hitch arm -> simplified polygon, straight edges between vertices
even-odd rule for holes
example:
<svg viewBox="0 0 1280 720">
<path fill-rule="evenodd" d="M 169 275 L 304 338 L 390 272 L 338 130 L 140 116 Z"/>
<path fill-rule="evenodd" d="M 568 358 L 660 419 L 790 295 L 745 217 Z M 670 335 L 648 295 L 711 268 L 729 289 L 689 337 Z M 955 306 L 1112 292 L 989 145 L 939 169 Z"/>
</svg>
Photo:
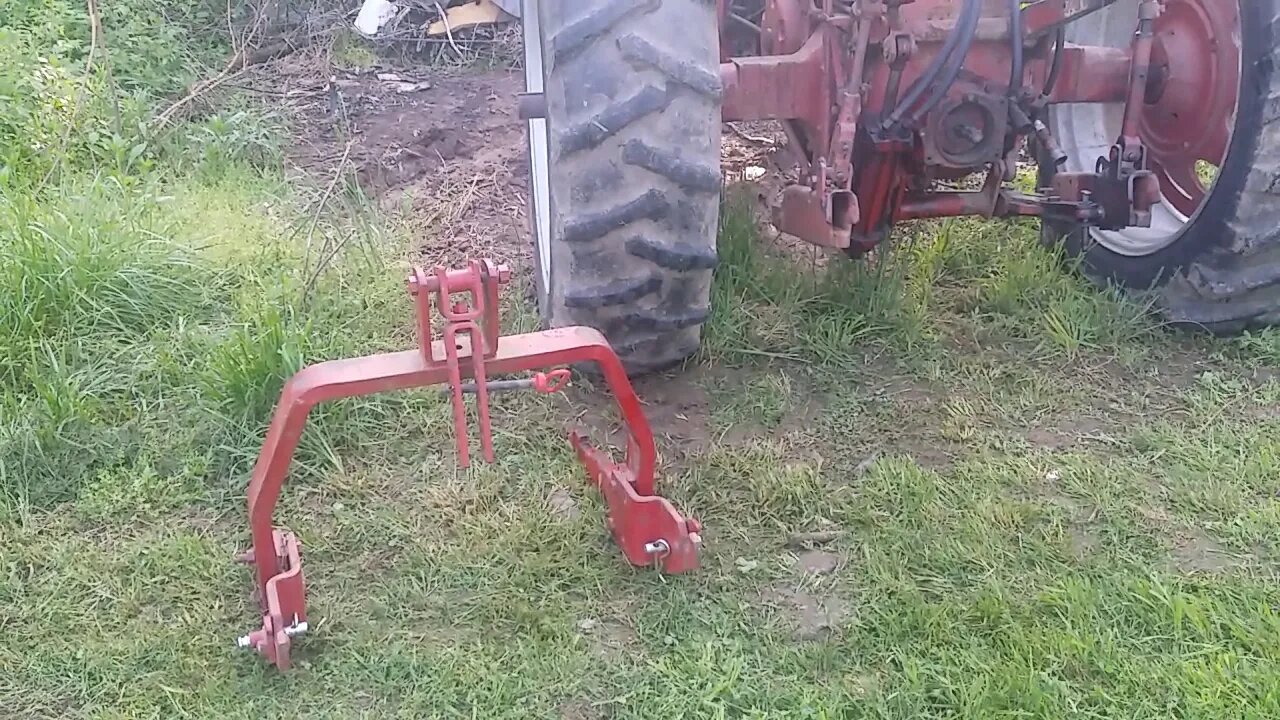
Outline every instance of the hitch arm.
<svg viewBox="0 0 1280 720">
<path fill-rule="evenodd" d="M 322 403 L 345 398 L 444 384 L 449 381 L 447 368 L 428 365 L 419 350 L 320 363 L 302 370 L 286 384 L 249 486 L 248 505 L 258 588 L 264 593 L 270 579 L 281 572 L 273 542 L 273 513 L 311 409 Z M 589 328 L 569 328 L 503 338 L 497 355 L 486 363 L 487 368 L 497 374 L 510 374 L 548 366 L 589 361 L 597 363 L 613 393 L 633 438 L 627 454 L 627 465 L 634 468 L 636 492 L 642 495 L 653 495 L 656 452 L 653 435 L 637 398 L 615 353 L 601 334 Z M 460 335 L 461 353 L 467 355 L 469 340 Z M 444 345 L 437 343 L 440 354 Z"/>
</svg>

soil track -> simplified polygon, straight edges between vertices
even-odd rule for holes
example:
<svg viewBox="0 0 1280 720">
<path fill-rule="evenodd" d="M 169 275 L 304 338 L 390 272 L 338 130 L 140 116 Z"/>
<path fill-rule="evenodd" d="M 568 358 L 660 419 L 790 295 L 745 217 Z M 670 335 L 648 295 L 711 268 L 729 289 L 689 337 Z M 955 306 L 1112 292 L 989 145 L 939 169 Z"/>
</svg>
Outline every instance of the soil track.
<svg viewBox="0 0 1280 720">
<path fill-rule="evenodd" d="M 285 151 L 289 170 L 315 181 L 341 171 L 352 176 L 382 208 L 397 215 L 419 239 L 419 262 L 454 264 L 469 257 L 486 256 L 524 267 L 530 256 L 526 206 L 528 174 L 523 123 L 517 118 L 516 101 L 524 81 L 518 70 L 371 69 L 366 71 L 336 71 L 330 76 L 311 56 L 295 55 L 260 74 L 257 85 L 281 98 L 293 136 Z"/>
<path fill-rule="evenodd" d="M 517 116 L 516 100 L 524 85 L 519 69 L 465 70 L 379 68 L 362 71 L 326 71 L 326 64 L 302 52 L 259 71 L 254 86 L 280 99 L 294 135 L 285 152 L 290 169 L 315 181 L 333 176 L 344 157 L 360 186 L 386 210 L 396 212 L 420 238 L 420 261 L 454 263 L 469 257 L 488 256 L 526 269 L 532 257 L 528 225 L 528 170 L 524 124 Z M 751 123 L 737 130 L 725 129 L 723 152 L 725 170 L 729 182 L 777 182 L 772 156 L 783 144 L 782 132 L 769 123 Z M 768 188 L 762 184 L 759 197 L 764 212 Z"/>
</svg>

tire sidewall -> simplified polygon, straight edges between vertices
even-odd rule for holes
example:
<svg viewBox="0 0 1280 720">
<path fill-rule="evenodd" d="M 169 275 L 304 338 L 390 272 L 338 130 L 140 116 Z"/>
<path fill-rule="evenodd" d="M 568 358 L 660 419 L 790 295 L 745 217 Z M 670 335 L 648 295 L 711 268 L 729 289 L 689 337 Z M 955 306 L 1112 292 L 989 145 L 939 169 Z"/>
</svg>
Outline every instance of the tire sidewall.
<svg viewBox="0 0 1280 720">
<path fill-rule="evenodd" d="M 540 324 L 544 328 L 550 327 L 551 317 L 551 293 L 556 281 L 553 267 L 543 267 L 542 255 L 539 246 L 541 227 L 535 196 L 537 179 L 534 158 L 534 120 L 527 120 L 526 124 L 526 159 L 529 170 L 529 189 L 528 208 L 530 239 L 532 248 L 533 288 Z M 549 81 L 549 64 L 547 60 L 548 43 L 545 38 L 545 26 L 540 17 L 544 3 L 539 0 L 523 0 L 521 16 L 526 32 L 522 33 L 527 43 L 530 39 L 527 26 L 535 17 L 539 19 L 537 36 L 533 39 L 539 44 L 543 93 Z M 551 131 L 549 118 L 543 117 L 548 144 L 547 189 L 548 220 L 555 217 L 554 193 L 550 192 L 550 143 Z M 552 265 L 552 253 L 548 252 L 547 264 Z M 554 229 L 549 227 L 546 232 L 552 233 Z"/>
</svg>

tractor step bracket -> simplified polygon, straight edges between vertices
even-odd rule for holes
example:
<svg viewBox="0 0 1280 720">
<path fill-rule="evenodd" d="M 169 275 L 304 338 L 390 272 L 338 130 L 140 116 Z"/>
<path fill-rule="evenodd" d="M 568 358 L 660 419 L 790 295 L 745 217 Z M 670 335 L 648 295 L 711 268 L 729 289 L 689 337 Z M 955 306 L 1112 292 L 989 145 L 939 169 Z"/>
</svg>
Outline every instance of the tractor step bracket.
<svg viewBox="0 0 1280 720">
<path fill-rule="evenodd" d="M 310 410 L 323 402 L 392 391 L 441 385 L 451 399 L 459 464 L 468 468 L 471 460 L 466 395 L 473 395 L 482 457 L 490 464 L 495 460 L 489 409 L 489 393 L 529 389 L 548 395 L 566 387 L 569 377 L 568 365 L 595 362 L 614 397 L 628 433 L 625 459 L 618 463 L 611 454 L 591 446 L 581 432 L 573 429 L 568 438 L 607 504 L 608 528 L 627 561 L 673 575 L 697 570 L 702 527 L 655 493 L 656 454 L 653 433 L 621 361 L 601 333 L 587 327 L 571 327 L 505 337 L 499 335 L 499 287 L 510 281 L 511 271 L 488 260 L 472 260 L 466 269 L 414 268 L 407 286 L 415 306 L 419 345 L 415 350 L 319 363 L 300 370 L 286 383 L 252 474 L 247 506 L 254 545 L 238 558 L 255 569 L 256 593 L 263 613 L 261 628 L 239 639 L 236 645 L 256 651 L 283 671 L 290 667 L 293 640 L 309 632 L 300 543 L 295 534 L 274 525 L 274 511 Z M 493 376 L 522 374 L 537 370 L 533 375 L 517 379 L 491 380 Z"/>
</svg>

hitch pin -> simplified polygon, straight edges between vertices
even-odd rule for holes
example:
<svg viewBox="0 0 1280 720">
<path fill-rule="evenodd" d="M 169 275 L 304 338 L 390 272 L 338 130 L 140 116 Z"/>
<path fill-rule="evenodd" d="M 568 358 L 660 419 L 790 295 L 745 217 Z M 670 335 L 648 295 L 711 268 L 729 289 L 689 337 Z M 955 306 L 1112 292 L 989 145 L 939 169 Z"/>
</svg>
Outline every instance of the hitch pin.
<svg viewBox="0 0 1280 720">
<path fill-rule="evenodd" d="M 528 378 L 503 380 L 491 380 L 486 383 L 486 389 L 491 393 L 497 393 L 531 389 L 541 394 L 550 394 L 560 391 L 569 384 L 570 374 L 569 369 L 559 369 L 546 373 L 537 373 L 533 376 Z M 461 385 L 461 393 L 475 395 L 478 390 L 475 382 L 468 382 Z M 446 394 L 451 391 L 446 388 L 441 388 L 441 392 Z"/>
<path fill-rule="evenodd" d="M 658 540 L 648 543 L 643 547 L 646 553 L 657 558 L 665 557 L 670 551 L 670 546 L 665 539 L 658 539 Z"/>
</svg>

